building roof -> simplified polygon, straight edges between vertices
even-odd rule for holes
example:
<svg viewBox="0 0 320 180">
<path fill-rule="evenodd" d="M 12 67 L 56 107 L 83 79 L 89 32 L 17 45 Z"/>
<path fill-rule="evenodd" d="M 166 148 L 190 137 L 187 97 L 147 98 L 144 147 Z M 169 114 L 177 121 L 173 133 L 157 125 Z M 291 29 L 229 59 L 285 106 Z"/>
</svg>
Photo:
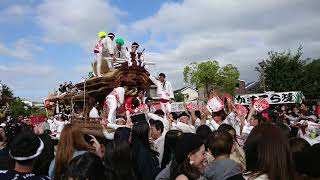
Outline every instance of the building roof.
<svg viewBox="0 0 320 180">
<path fill-rule="evenodd" d="M 254 82 L 250 82 L 245 85 L 245 89 L 249 88 L 258 84 L 260 82 L 252 81 Z"/>
<path fill-rule="evenodd" d="M 198 90 L 194 88 L 189 86 L 185 86 L 185 87 L 175 90 L 174 89 L 174 93 L 180 92 L 186 89 L 191 89 L 198 92 Z"/>
</svg>

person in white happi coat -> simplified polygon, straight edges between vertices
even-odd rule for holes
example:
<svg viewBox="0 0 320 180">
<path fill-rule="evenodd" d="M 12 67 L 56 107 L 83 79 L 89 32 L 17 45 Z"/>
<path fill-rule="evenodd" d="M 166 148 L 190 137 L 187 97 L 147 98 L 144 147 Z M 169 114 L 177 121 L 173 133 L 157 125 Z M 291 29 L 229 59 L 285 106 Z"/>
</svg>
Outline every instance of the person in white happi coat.
<svg viewBox="0 0 320 180">
<path fill-rule="evenodd" d="M 114 48 L 114 57 L 117 58 L 126 59 L 129 64 L 130 61 L 129 57 L 130 57 L 127 50 L 123 45 L 124 45 L 124 40 L 121 38 L 117 38 L 116 41 L 116 46 Z"/>
<path fill-rule="evenodd" d="M 97 72 L 96 74 L 94 70 L 93 69 L 94 76 L 102 77 L 101 76 L 101 67 L 103 59 L 103 58 L 102 54 L 104 49 L 105 49 L 104 43 L 107 35 L 106 32 L 101 31 L 101 32 L 98 33 L 98 37 L 100 38 L 98 42 L 96 44 L 94 50 L 95 57 L 96 57 L 97 66 L 96 70 Z M 92 66 L 93 67 L 94 67 L 93 63 Z"/>
<path fill-rule="evenodd" d="M 116 57 L 114 55 L 114 50 L 115 44 L 114 40 L 115 36 L 114 33 L 108 33 L 108 37 L 104 42 L 105 49 L 104 56 L 109 57 L 113 58 L 111 59 L 113 60 L 107 60 L 108 65 L 109 69 L 113 70 L 114 68 L 113 63 L 116 59 Z"/>
<path fill-rule="evenodd" d="M 171 112 L 171 103 L 174 96 L 171 84 L 170 82 L 165 80 L 166 77 L 164 73 L 160 73 L 159 76 L 158 80 L 152 76 L 149 76 L 151 81 L 157 86 L 157 97 L 160 98 L 160 102 L 161 108 L 165 113 L 170 112 Z"/>
<path fill-rule="evenodd" d="M 179 118 L 177 122 L 172 122 L 172 129 L 179 130 L 183 132 L 184 133 L 196 133 L 196 129 L 195 128 L 192 124 L 189 114 L 185 113 L 187 112 L 182 112 L 179 116 Z"/>
<path fill-rule="evenodd" d="M 144 60 L 143 52 L 144 50 L 142 52 L 138 52 L 139 44 L 137 42 L 133 42 L 131 46 L 131 48 L 132 49 L 128 50 L 129 58 L 130 56 L 132 60 L 135 61 L 137 66 L 139 66 L 143 67 L 145 65 Z M 132 64 L 132 62 L 131 62 L 127 65 L 131 66 Z"/>
<path fill-rule="evenodd" d="M 116 109 L 120 107 L 123 103 L 124 105 L 124 98 L 125 94 L 128 90 L 128 88 L 126 86 L 122 85 L 119 86 L 121 87 L 114 88 L 112 92 L 106 97 L 105 102 L 106 105 L 109 110 L 108 115 L 108 119 L 107 117 L 108 123 L 113 123 L 114 125 L 116 118 Z"/>
</svg>

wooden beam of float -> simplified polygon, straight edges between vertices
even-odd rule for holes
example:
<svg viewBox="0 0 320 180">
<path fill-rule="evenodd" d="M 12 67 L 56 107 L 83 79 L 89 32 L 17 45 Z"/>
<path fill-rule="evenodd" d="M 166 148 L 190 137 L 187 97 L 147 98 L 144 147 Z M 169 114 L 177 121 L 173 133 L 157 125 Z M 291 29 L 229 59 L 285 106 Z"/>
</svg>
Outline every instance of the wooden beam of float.
<svg viewBox="0 0 320 180">
<path fill-rule="evenodd" d="M 110 71 L 102 75 L 102 77 L 94 77 L 90 79 L 86 80 L 85 86 L 87 94 L 103 92 L 107 93 L 113 89 L 114 88 L 119 86 L 122 82 L 126 84 L 128 86 L 134 86 L 145 90 L 149 88 L 151 84 L 151 82 L 149 78 L 149 74 L 143 67 L 135 66 L 128 67 L 126 63 L 123 63 L 119 68 L 112 71 Z M 75 85 L 78 90 L 84 90 L 84 82 L 82 82 Z"/>
</svg>

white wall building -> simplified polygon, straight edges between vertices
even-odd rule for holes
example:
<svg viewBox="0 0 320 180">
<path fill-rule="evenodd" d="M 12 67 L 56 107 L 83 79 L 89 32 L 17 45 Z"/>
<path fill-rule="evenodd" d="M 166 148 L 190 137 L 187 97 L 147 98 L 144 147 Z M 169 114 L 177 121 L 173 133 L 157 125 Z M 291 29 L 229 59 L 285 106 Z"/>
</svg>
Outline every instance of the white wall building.
<svg viewBox="0 0 320 180">
<path fill-rule="evenodd" d="M 185 101 L 190 101 L 197 100 L 199 96 L 198 92 L 199 91 L 191 87 L 185 87 L 174 91 L 174 93 L 179 93 L 179 92 L 183 94 L 184 94 L 185 98 Z"/>
</svg>

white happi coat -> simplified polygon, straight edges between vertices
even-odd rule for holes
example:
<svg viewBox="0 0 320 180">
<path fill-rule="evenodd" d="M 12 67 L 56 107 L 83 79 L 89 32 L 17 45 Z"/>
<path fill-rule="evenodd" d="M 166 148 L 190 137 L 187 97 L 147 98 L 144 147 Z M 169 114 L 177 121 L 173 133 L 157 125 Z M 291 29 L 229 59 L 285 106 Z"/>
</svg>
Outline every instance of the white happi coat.
<svg viewBox="0 0 320 180">
<path fill-rule="evenodd" d="M 102 40 L 104 46 L 103 47 L 103 55 L 107 57 L 110 57 L 112 53 L 113 54 L 114 54 L 115 44 L 116 43 L 109 38 L 104 38 L 103 41 Z"/>
<path fill-rule="evenodd" d="M 171 98 L 173 99 L 174 97 L 174 95 L 171 84 L 169 81 L 166 81 L 163 83 L 152 76 L 150 76 L 150 80 L 157 86 L 157 97 L 168 100 Z"/>
<path fill-rule="evenodd" d="M 120 51 L 117 47 L 116 45 L 114 48 L 114 55 L 116 58 L 129 59 L 130 56 L 127 55 L 129 55 L 125 47 L 121 46 L 121 47 Z"/>
<path fill-rule="evenodd" d="M 108 122 L 111 123 L 115 123 L 116 117 L 116 109 L 121 106 L 124 102 L 124 99 L 125 91 L 123 87 L 116 87 L 106 98 L 106 103 L 109 109 L 108 118 Z"/>
</svg>

